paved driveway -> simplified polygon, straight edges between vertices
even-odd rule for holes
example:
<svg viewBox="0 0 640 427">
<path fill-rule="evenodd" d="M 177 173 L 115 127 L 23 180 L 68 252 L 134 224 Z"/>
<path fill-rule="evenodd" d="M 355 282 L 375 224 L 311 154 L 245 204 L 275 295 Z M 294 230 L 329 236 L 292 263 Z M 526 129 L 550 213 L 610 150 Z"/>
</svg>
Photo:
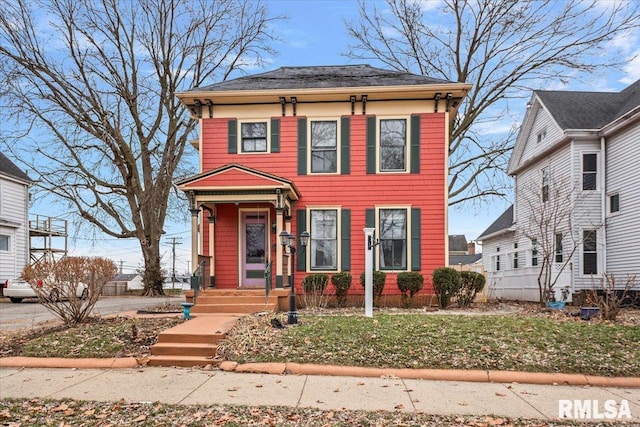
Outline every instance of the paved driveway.
<svg viewBox="0 0 640 427">
<path fill-rule="evenodd" d="M 25 300 L 17 305 L 9 302 L 8 298 L 0 298 L 0 329 L 8 330 L 8 329 L 31 328 L 38 326 L 39 323 L 58 319 L 35 299 Z M 103 296 L 96 304 L 93 310 L 93 314 L 98 315 L 105 315 L 134 310 L 138 310 L 158 306 L 166 303 L 177 304 L 184 301 L 184 296 L 160 297 L 118 296 L 107 297 Z"/>
</svg>

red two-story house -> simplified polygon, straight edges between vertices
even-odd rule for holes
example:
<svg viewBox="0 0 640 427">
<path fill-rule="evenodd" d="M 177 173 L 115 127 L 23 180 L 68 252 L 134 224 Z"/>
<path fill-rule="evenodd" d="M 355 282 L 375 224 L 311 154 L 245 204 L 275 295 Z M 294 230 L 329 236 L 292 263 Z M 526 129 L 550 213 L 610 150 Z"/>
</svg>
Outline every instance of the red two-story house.
<svg viewBox="0 0 640 427">
<path fill-rule="evenodd" d="M 422 292 L 432 292 L 429 278 L 433 269 L 447 265 L 447 162 L 449 121 L 471 86 L 412 74 L 375 68 L 367 65 L 284 67 L 270 72 L 238 78 L 176 94 L 180 100 L 200 122 L 200 135 L 196 145 L 200 155 L 200 173 L 177 183 L 187 195 L 191 205 L 193 266 L 203 263 L 210 285 L 219 288 L 265 288 L 265 267 L 271 263 L 272 287 L 289 286 L 289 268 L 295 268 L 295 287 L 308 274 L 316 272 L 331 274 L 342 271 L 351 271 L 355 282 L 365 266 L 364 227 L 373 227 L 380 244 L 375 247 L 374 269 L 387 272 L 386 293 L 397 294 L 396 273 L 404 271 L 420 271 L 428 284 Z M 308 246 L 299 247 L 294 267 L 277 239 L 283 230 L 296 236 L 306 230 L 310 235 Z M 362 286 L 352 286 L 353 292 L 362 293 Z"/>
</svg>

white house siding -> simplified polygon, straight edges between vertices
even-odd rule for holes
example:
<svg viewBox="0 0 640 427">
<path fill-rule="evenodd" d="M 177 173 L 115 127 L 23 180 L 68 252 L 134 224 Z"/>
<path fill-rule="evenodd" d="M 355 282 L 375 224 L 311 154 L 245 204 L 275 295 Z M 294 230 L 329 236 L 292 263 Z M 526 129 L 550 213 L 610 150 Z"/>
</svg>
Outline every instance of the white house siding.
<svg viewBox="0 0 640 427">
<path fill-rule="evenodd" d="M 557 126 L 548 112 L 544 107 L 540 107 L 537 111 L 531 130 L 527 138 L 526 143 L 521 159 L 521 163 L 528 158 L 532 157 L 550 147 L 552 142 L 556 141 L 562 137 L 562 130 Z M 538 134 L 544 130 L 546 133 L 546 138 L 538 144 L 537 140 Z"/>
<path fill-rule="evenodd" d="M 0 251 L 0 282 L 19 276 L 24 266 L 29 262 L 28 235 L 28 186 L 16 180 L 0 177 L 0 217 L 3 221 L 3 225 L 0 228 L 0 234 L 9 236 L 9 251 Z"/>
<path fill-rule="evenodd" d="M 640 282 L 640 167 L 640 122 L 633 127 L 607 140 L 606 144 L 607 156 L 606 160 L 607 166 L 607 193 L 619 191 L 620 199 L 620 210 L 618 214 L 608 215 L 606 231 L 607 254 L 606 271 L 618 278 L 626 278 L 628 274 L 635 274 Z"/>
</svg>

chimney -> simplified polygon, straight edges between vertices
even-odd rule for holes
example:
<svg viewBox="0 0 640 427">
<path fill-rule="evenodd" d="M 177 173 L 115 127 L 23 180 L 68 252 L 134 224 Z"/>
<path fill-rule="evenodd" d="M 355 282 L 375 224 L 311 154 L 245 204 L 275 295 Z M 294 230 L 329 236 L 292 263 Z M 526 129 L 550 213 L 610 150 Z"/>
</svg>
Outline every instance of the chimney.
<svg viewBox="0 0 640 427">
<path fill-rule="evenodd" d="M 470 255 L 475 255 L 475 243 L 472 241 L 468 243 L 467 250 L 467 254 Z"/>
</svg>

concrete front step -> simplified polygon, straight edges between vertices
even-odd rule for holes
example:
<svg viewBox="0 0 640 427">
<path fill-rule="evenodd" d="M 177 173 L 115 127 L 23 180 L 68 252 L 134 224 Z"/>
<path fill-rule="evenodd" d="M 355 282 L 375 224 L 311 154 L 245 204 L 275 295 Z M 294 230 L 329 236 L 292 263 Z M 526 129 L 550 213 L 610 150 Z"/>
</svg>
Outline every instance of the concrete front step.
<svg viewBox="0 0 640 427">
<path fill-rule="evenodd" d="M 152 346 L 151 351 L 152 356 L 193 356 L 214 357 L 216 354 L 217 345 L 213 344 L 204 344 L 165 342 L 163 343 L 158 343 Z"/>
<path fill-rule="evenodd" d="M 218 304 L 201 304 L 199 300 L 196 305 L 191 308 L 191 313 L 197 315 L 197 314 L 212 313 L 240 313 L 244 314 L 255 313 L 265 311 L 275 311 L 277 308 L 277 303 L 262 304 L 242 303 Z"/>
<path fill-rule="evenodd" d="M 148 366 L 155 366 L 172 367 L 172 366 L 187 367 L 213 365 L 217 366 L 220 362 L 219 360 L 215 360 L 209 356 L 166 356 L 162 355 L 156 356 L 151 355 L 148 360 Z"/>
<path fill-rule="evenodd" d="M 196 301 L 197 305 L 226 304 L 254 304 L 277 303 L 278 298 L 275 296 L 270 296 L 266 299 L 264 295 L 258 296 L 250 295 L 246 296 L 226 295 L 214 295 L 205 293 L 197 296 Z"/>
</svg>

